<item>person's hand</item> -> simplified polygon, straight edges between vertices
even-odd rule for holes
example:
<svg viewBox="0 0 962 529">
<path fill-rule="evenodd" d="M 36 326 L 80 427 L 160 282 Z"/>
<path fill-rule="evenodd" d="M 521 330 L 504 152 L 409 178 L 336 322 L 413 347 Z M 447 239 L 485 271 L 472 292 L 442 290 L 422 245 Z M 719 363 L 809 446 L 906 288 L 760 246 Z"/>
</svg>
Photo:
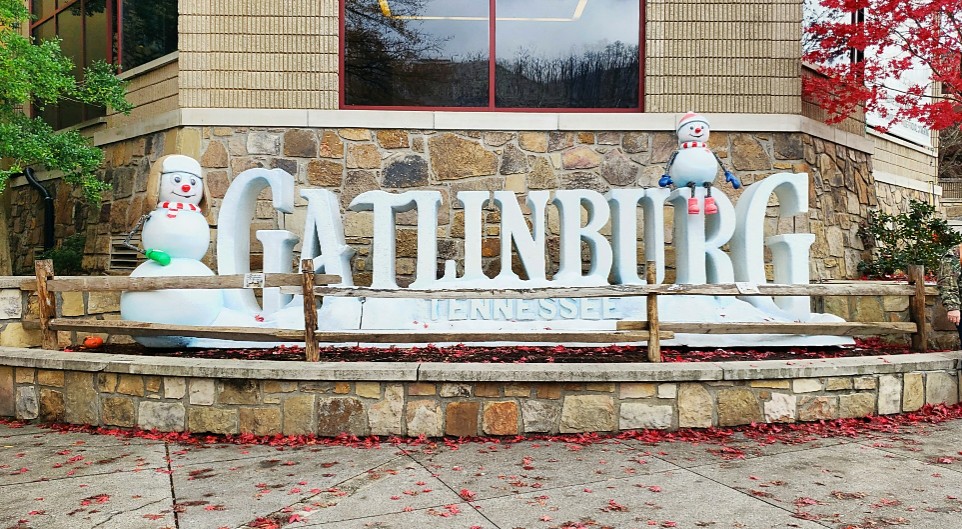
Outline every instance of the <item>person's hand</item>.
<svg viewBox="0 0 962 529">
<path fill-rule="evenodd" d="M 962 313 L 960 313 L 960 310 L 951 310 L 947 312 L 947 317 L 950 322 L 957 325 L 960 323 L 960 316 L 962 316 Z"/>
</svg>

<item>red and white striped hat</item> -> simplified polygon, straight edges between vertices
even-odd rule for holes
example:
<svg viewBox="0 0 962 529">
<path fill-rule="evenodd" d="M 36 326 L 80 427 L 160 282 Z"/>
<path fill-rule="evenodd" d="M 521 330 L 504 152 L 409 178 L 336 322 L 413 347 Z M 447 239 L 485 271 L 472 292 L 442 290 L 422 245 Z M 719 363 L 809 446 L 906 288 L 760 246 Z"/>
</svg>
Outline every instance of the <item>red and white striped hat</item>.
<svg viewBox="0 0 962 529">
<path fill-rule="evenodd" d="M 709 125 L 707 119 L 703 116 L 692 111 L 690 111 L 683 115 L 676 126 L 676 132 L 680 130 L 683 126 L 688 124 L 692 122 L 703 122 L 706 126 Z"/>
</svg>

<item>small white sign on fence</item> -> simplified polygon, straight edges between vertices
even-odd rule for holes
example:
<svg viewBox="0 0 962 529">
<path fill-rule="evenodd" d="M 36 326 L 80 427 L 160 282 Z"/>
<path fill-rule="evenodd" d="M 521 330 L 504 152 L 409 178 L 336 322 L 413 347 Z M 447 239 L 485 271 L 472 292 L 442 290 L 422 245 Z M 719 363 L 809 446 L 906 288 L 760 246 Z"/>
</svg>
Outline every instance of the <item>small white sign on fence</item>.
<svg viewBox="0 0 962 529">
<path fill-rule="evenodd" d="M 244 273 L 244 288 L 246 289 L 265 288 L 265 273 Z"/>
</svg>

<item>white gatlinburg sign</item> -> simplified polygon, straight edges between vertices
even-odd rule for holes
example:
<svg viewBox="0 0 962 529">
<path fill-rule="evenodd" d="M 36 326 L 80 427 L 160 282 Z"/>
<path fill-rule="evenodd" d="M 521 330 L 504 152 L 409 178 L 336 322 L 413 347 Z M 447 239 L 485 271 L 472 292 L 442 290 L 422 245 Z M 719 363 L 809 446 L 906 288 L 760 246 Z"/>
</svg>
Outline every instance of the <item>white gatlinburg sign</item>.
<svg viewBox="0 0 962 529">
<path fill-rule="evenodd" d="M 809 249 L 816 237 L 805 232 L 764 236 L 766 210 L 774 194 L 782 218 L 808 212 L 808 175 L 779 173 L 747 186 L 735 206 L 723 193 L 716 194 L 717 214 L 689 213 L 691 194 L 703 201 L 706 189 L 627 188 L 602 194 L 592 190 L 531 191 L 526 198 L 530 230 L 515 192 L 461 191 L 455 196 L 464 213 L 463 273 L 458 276 L 456 261 L 446 260 L 442 277 L 437 276 L 437 216 L 443 199 L 439 191 L 421 190 L 393 193 L 378 190 L 365 192 L 354 198 L 348 209 L 372 212 L 373 288 L 396 289 L 396 214 L 415 209 L 417 217 L 416 278 L 409 289 L 432 290 L 456 288 L 487 289 L 608 285 L 610 276 L 616 284 L 644 284 L 637 255 L 639 209 L 643 218 L 645 259 L 657 264 L 657 281 L 663 281 L 665 266 L 664 205 L 672 206 L 676 283 L 766 283 L 764 248 L 771 250 L 774 283 L 809 283 Z M 491 332 L 494 341 L 499 330 L 610 330 L 621 319 L 643 319 L 645 297 L 603 298 L 491 299 L 481 293 L 474 299 L 440 299 L 327 297 L 318 312 L 321 330 L 371 329 Z M 302 298 L 266 288 L 260 304 L 251 290 L 197 291 L 182 290 L 124 293 L 120 308 L 125 319 L 177 324 L 303 328 Z M 200 166 L 185 156 L 160 160 L 161 201 L 144 228 L 144 245 L 170 254 L 169 263 L 144 262 L 132 275 L 212 275 L 200 261 L 210 239 L 200 210 L 182 200 Z M 300 257 L 313 259 L 317 272 L 342 276 L 342 286 L 354 286 L 350 262 L 354 251 L 346 244 L 338 196 L 329 190 L 308 188 L 299 190 L 307 205 L 302 238 L 287 230 L 257 230 L 256 236 L 263 246 L 264 273 L 292 273 L 295 245 L 302 240 Z M 217 274 L 250 273 L 250 229 L 258 195 L 269 187 L 275 211 L 288 214 L 294 211 L 295 179 L 283 170 L 249 169 L 233 180 L 221 204 L 217 232 Z M 662 320 L 711 323 L 746 321 L 842 321 L 833 315 L 811 314 L 809 298 L 664 296 L 658 308 Z M 824 336 L 679 334 L 672 343 L 696 346 L 749 345 L 813 345 L 851 343 L 850 339 Z M 483 208 L 491 202 L 500 211 L 501 272 L 488 278 L 482 271 Z M 557 208 L 560 228 L 559 268 L 549 280 L 546 269 L 546 220 L 548 207 Z M 141 340 L 151 346 L 200 346 L 227 345 L 221 341 L 155 337 Z M 511 270 L 511 247 L 515 247 L 528 279 L 522 279 Z M 583 274 L 581 242 L 590 248 L 590 268 Z M 610 240 L 600 233 L 610 220 Z M 174 194 L 164 198 L 167 179 Z"/>
</svg>

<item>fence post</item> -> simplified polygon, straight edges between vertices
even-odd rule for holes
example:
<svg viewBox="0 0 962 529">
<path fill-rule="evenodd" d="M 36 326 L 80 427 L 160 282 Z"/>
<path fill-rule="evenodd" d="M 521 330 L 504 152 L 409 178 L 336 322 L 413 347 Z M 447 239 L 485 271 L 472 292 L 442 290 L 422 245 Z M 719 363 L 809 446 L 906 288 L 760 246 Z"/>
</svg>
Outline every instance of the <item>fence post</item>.
<svg viewBox="0 0 962 529">
<path fill-rule="evenodd" d="M 658 317 L 657 300 L 657 294 L 650 292 L 647 296 L 647 326 L 649 334 L 648 343 L 648 358 L 650 362 L 662 362 L 660 346 L 660 326 Z M 654 285 L 656 282 L 656 263 L 649 260 L 646 264 L 646 280 L 649 285 Z"/>
<path fill-rule="evenodd" d="M 35 271 L 37 282 L 37 289 L 39 313 L 39 317 L 42 334 L 42 342 L 41 344 L 44 349 L 57 349 L 57 335 L 56 331 L 50 329 L 49 321 L 56 317 L 56 301 L 54 293 L 49 291 L 47 285 L 47 281 L 54 278 L 53 260 L 47 259 L 35 261 Z"/>
<path fill-rule="evenodd" d="M 319 351 L 316 333 L 318 324 L 316 299 L 314 291 L 315 284 L 314 279 L 314 267 L 312 259 L 303 259 L 301 263 L 303 300 L 305 331 L 305 351 L 306 361 L 311 362 L 319 362 Z"/>
<path fill-rule="evenodd" d="M 916 352 L 924 353 L 927 349 L 928 334 L 926 324 L 926 304 L 924 274 L 924 267 L 921 265 L 910 265 L 908 268 L 908 279 L 910 284 L 914 284 L 915 288 L 915 292 L 910 298 L 909 310 L 911 319 L 917 326 L 917 331 L 912 336 L 912 350 Z"/>
</svg>

